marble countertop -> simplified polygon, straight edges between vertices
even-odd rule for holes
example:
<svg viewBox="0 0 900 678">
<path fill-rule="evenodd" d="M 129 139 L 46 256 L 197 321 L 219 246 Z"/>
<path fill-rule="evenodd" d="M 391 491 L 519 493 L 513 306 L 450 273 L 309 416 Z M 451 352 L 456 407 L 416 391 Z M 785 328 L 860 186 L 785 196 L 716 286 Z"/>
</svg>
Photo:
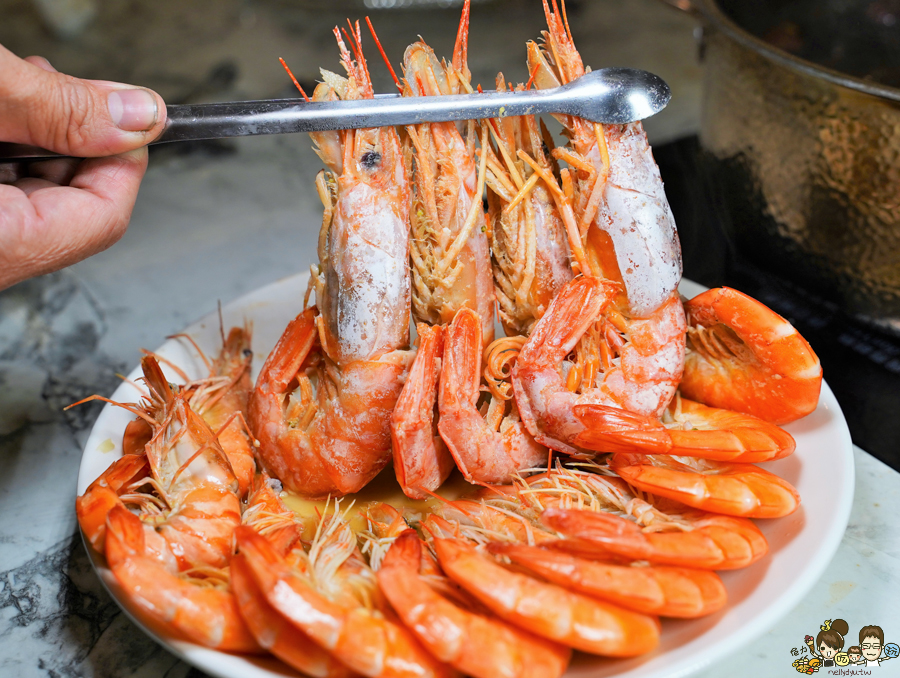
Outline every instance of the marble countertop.
<svg viewBox="0 0 900 678">
<path fill-rule="evenodd" d="M 110 394 L 117 384 L 116 373 L 125 373 L 138 361 L 140 347 L 153 347 L 217 305 L 282 276 L 293 274 L 311 264 L 321 213 L 312 184 L 318 168 L 303 137 L 272 137 L 211 145 L 198 154 L 182 155 L 172 148 L 155 154 L 127 235 L 115 248 L 67 270 L 23 283 L 0 294 L 0 542 L 0 676 L 46 676 L 202 676 L 150 640 L 124 616 L 94 575 L 77 531 L 74 513 L 75 483 L 83 444 L 100 406 L 86 406 L 63 412 L 62 407 L 92 393 Z M 853 630 L 865 624 L 882 624 L 891 643 L 900 639 L 900 626 L 889 626 L 900 608 L 900 540 L 900 474 L 856 448 L 856 495 L 848 530 L 834 559 L 804 601 L 760 639 L 706 669 L 700 676 L 758 676 L 791 670 L 792 648 L 801 648 L 804 635 L 814 634 L 825 619 L 845 618 Z"/>
</svg>

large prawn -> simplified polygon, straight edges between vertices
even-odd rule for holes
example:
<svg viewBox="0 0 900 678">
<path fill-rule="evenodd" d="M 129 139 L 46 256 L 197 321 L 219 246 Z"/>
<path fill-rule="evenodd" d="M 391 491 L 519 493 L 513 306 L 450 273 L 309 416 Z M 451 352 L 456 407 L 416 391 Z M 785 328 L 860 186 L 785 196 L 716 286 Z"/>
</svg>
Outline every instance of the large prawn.
<svg viewBox="0 0 900 678">
<path fill-rule="evenodd" d="M 318 175 L 317 186 L 325 208 L 319 246 L 319 265 L 312 276 L 318 308 L 307 309 L 291 322 L 263 367 L 250 402 L 250 424 L 260 442 L 259 456 L 264 466 L 288 488 L 309 496 L 354 493 L 370 481 L 391 459 L 390 421 L 412 357 L 405 349 L 409 340 L 409 296 L 408 243 L 409 189 L 403 151 L 399 137 L 392 127 L 315 134 L 318 152 L 333 172 Z M 374 94 L 360 45 L 361 36 L 358 23 L 353 33 L 355 61 L 335 28 L 347 79 L 323 70 L 324 82 L 316 88 L 314 100 L 371 98 Z M 315 394 L 309 372 L 317 377 Z"/>
<path fill-rule="evenodd" d="M 393 417 L 392 430 L 398 479 L 408 496 L 422 498 L 441 484 L 455 464 L 471 482 L 506 482 L 517 470 L 534 465 L 546 453 L 528 436 L 515 410 L 505 413 L 506 402 L 495 400 L 487 407 L 487 420 L 478 407 L 481 394 L 481 351 L 493 339 L 493 288 L 490 255 L 481 198 L 487 174 L 487 127 L 482 126 L 480 167 L 475 166 L 475 124 L 470 122 L 466 140 L 453 123 L 431 123 L 409 127 L 407 131 L 414 149 L 414 199 L 411 213 L 413 297 L 413 316 L 419 321 L 420 349 Z M 451 63 L 439 62 L 431 49 L 422 41 L 409 46 L 404 57 L 404 96 L 436 96 L 471 90 L 466 62 L 469 3 L 465 3 Z"/>
<path fill-rule="evenodd" d="M 553 191 L 566 227 L 576 268 L 587 278 L 596 278 L 599 282 L 573 281 L 562 291 L 536 327 L 518 359 L 512 382 L 523 420 L 538 441 L 560 452 L 577 453 L 576 436 L 584 427 L 572 410 L 577 403 L 595 403 L 659 417 L 674 395 L 684 366 L 685 332 L 684 310 L 674 290 L 682 274 L 677 234 L 658 173 L 640 124 L 606 127 L 563 114 L 558 117 L 572 141 L 572 148 L 555 148 L 552 155 L 572 166 L 559 172 L 562 185 Z M 585 68 L 554 0 L 554 13 L 544 1 L 548 29 L 543 50 L 534 42 L 528 44 L 529 67 L 538 88 L 556 87 L 584 74 Z M 574 351 L 574 361 L 566 362 L 567 356 Z M 556 181 L 547 175 L 548 186 Z"/>
</svg>

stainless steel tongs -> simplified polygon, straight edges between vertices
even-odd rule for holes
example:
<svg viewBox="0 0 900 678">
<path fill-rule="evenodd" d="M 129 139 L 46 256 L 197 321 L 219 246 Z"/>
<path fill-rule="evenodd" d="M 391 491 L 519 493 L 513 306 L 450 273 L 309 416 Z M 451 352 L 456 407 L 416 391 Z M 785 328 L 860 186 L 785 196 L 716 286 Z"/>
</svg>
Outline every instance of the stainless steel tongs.
<svg viewBox="0 0 900 678">
<path fill-rule="evenodd" d="M 375 99 L 326 102 L 307 102 L 302 99 L 290 99 L 167 106 L 167 121 L 163 133 L 151 144 L 269 134 L 278 134 L 389 126 L 552 113 L 566 114 L 605 124 L 625 124 L 650 117 L 664 108 L 671 97 L 670 89 L 660 77 L 645 71 L 626 68 L 605 68 L 585 74 L 565 85 L 552 89 L 426 97 L 401 97 L 397 95 L 376 95 Z M 56 153 L 35 147 L 0 142 L 0 162 L 29 161 L 62 157 Z"/>
</svg>

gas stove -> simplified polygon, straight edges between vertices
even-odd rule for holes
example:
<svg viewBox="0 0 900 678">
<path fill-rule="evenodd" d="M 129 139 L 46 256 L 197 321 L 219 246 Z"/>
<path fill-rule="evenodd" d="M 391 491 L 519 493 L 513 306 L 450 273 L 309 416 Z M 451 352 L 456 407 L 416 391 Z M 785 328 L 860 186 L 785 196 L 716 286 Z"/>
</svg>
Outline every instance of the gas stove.
<svg viewBox="0 0 900 678">
<path fill-rule="evenodd" d="M 773 309 L 795 325 L 819 356 L 826 380 L 834 392 L 847 419 L 853 442 L 900 472 L 900 337 L 847 315 L 834 304 L 791 282 L 776 272 L 765 269 L 741 256 L 722 227 L 721 206 L 712 185 L 704 173 L 699 142 L 695 136 L 653 147 L 679 231 L 684 259 L 684 276 L 710 287 L 726 285 L 747 293 Z"/>
</svg>

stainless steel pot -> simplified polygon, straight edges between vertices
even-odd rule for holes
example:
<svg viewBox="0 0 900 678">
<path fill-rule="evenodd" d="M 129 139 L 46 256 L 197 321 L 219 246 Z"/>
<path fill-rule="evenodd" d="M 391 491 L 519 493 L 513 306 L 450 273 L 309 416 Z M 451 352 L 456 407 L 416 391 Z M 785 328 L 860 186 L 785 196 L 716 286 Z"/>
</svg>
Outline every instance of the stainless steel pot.
<svg viewBox="0 0 900 678">
<path fill-rule="evenodd" d="M 706 68 L 700 137 L 706 163 L 724 201 L 725 226 L 740 254 L 807 287 L 854 315 L 867 317 L 900 332 L 900 89 L 884 86 L 811 63 L 759 39 L 733 21 L 720 7 L 726 0 L 664 0 L 698 17 L 702 24 L 701 57 Z M 752 7 L 758 0 L 743 0 Z"/>
</svg>

